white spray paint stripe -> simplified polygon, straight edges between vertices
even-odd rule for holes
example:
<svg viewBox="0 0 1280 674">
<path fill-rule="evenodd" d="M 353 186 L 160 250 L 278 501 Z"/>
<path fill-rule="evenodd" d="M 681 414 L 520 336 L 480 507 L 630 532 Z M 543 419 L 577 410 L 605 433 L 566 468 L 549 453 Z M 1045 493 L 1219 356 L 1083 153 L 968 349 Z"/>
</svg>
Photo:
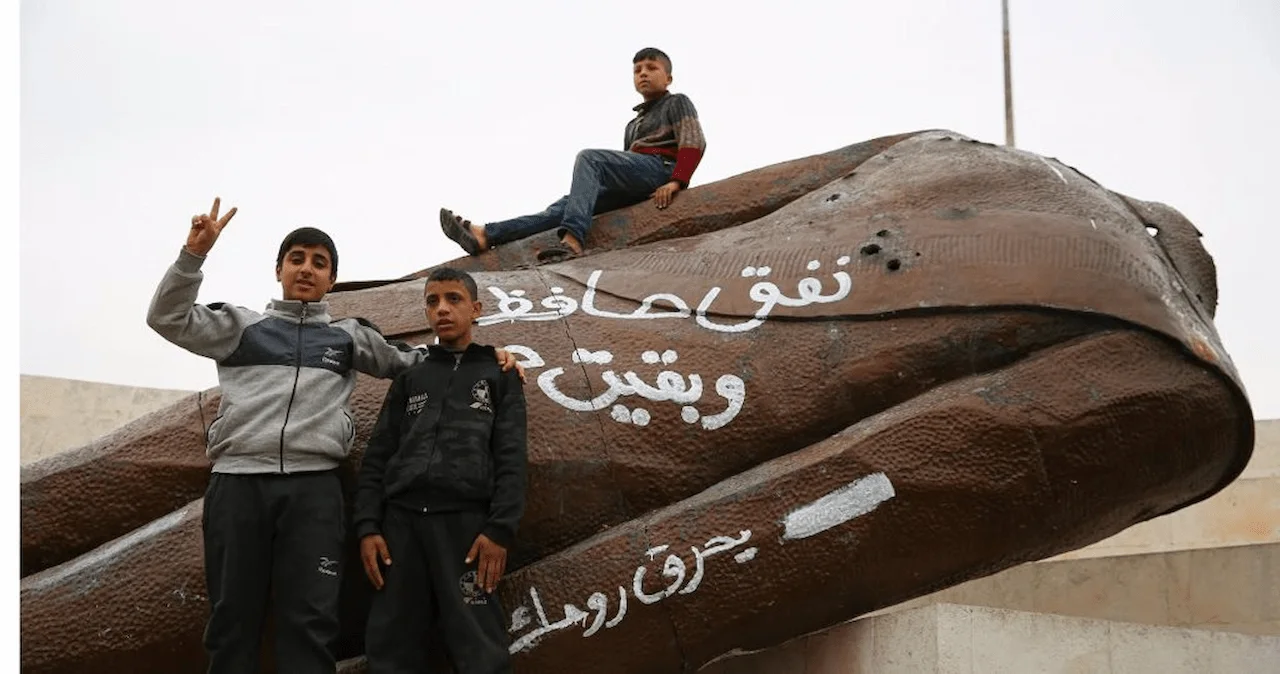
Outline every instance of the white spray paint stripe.
<svg viewBox="0 0 1280 674">
<path fill-rule="evenodd" d="M 1042 156 L 1036 155 L 1038 159 L 1051 169 L 1060 179 L 1064 184 L 1069 184 L 1062 172 L 1046 159 Z"/>
<path fill-rule="evenodd" d="M 810 503 L 793 510 L 784 519 L 785 532 L 783 538 L 787 540 L 802 539 L 824 532 L 834 527 L 875 510 L 879 505 L 895 496 L 894 488 L 885 474 L 881 472 L 858 479 Z"/>
</svg>

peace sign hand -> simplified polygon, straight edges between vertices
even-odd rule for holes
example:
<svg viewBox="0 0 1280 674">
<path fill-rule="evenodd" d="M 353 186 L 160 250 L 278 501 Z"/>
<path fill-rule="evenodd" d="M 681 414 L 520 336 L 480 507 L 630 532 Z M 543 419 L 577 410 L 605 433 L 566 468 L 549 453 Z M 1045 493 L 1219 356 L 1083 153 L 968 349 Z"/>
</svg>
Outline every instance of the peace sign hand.
<svg viewBox="0 0 1280 674">
<path fill-rule="evenodd" d="M 210 214 L 192 215 L 191 226 L 185 247 L 189 252 L 202 257 L 208 254 L 223 229 L 237 212 L 237 208 L 232 207 L 220 220 L 218 216 L 220 204 L 220 198 L 215 198 Z"/>
</svg>

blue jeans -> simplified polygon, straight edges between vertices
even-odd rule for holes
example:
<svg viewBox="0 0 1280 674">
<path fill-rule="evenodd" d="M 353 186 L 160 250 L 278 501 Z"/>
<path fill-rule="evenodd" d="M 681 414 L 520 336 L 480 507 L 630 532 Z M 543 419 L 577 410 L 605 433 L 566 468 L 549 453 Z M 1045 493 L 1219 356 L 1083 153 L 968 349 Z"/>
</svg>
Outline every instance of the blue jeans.
<svg viewBox="0 0 1280 674">
<path fill-rule="evenodd" d="M 574 167 L 570 193 L 556 201 L 541 212 L 485 225 L 485 235 L 490 246 L 506 243 L 559 227 L 575 237 L 579 243 L 584 243 L 594 214 L 610 211 L 644 201 L 658 188 L 671 180 L 675 161 L 654 155 L 612 150 L 588 149 L 578 153 Z"/>
</svg>

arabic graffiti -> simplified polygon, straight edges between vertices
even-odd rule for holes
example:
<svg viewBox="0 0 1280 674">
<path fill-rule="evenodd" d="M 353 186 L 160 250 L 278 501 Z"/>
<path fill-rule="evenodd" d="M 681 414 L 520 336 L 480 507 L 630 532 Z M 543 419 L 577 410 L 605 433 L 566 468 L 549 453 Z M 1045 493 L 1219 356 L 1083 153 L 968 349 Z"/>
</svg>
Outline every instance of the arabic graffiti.
<svg viewBox="0 0 1280 674">
<path fill-rule="evenodd" d="M 563 619 L 550 622 L 536 587 L 528 588 L 529 601 L 515 608 L 511 615 L 509 631 L 513 636 L 524 631 L 537 621 L 537 626 L 514 639 L 509 652 L 513 654 L 535 647 L 542 636 L 577 625 L 584 628 L 582 637 L 589 637 L 604 629 L 610 629 L 621 623 L 627 614 L 629 597 L 648 606 L 675 595 L 693 594 L 703 582 L 707 567 L 705 561 L 715 555 L 742 547 L 752 538 L 752 530 L 742 530 L 737 537 L 713 536 L 702 547 L 690 546 L 694 562 L 691 576 L 685 559 L 673 552 L 666 555 L 659 576 L 669 580 L 665 586 L 646 588 L 645 578 L 649 573 L 648 564 L 670 549 L 669 544 L 652 547 L 643 554 L 649 559 L 637 567 L 630 580 L 630 589 L 624 583 L 618 586 L 618 608 L 613 616 L 609 617 L 609 595 L 596 591 L 587 598 L 585 611 L 572 604 L 563 604 Z M 868 514 L 897 495 L 886 473 L 877 472 L 852 481 L 812 501 L 793 509 L 783 518 L 784 534 L 778 542 L 808 538 L 824 533 L 850 521 Z M 737 564 L 745 564 L 755 559 L 760 550 L 754 546 L 741 549 L 732 557 Z"/>
<path fill-rule="evenodd" d="M 620 423 L 647 426 L 651 420 L 650 411 L 641 407 L 630 408 L 616 402 L 622 397 L 636 396 L 652 402 L 671 402 L 681 405 L 681 419 L 688 424 L 700 423 L 705 430 L 715 430 L 723 427 L 733 420 L 742 409 L 746 394 L 746 384 L 742 378 L 733 374 L 722 374 L 714 383 L 715 393 L 726 400 L 725 410 L 706 416 L 694 405 L 704 394 L 703 378 L 697 374 L 684 375 L 666 368 L 657 374 L 656 385 L 647 384 L 633 371 L 628 371 L 619 376 L 612 368 L 599 374 L 608 388 L 590 400 L 581 400 L 570 397 L 557 388 L 556 379 L 565 373 L 565 368 L 557 366 L 544 371 L 537 378 L 538 387 L 550 399 L 569 410 L 581 412 L 595 412 L 610 408 L 610 417 Z M 572 362 L 581 365 L 610 365 L 615 357 L 608 350 L 594 351 L 578 347 L 572 354 Z M 547 362 L 533 349 L 523 345 L 507 345 L 505 349 L 521 358 L 519 362 L 527 370 L 545 367 Z M 653 349 L 640 355 L 644 364 L 670 366 L 680 358 L 675 350 L 669 349 L 660 353 Z"/>
<path fill-rule="evenodd" d="M 717 332 L 728 333 L 746 332 L 761 326 L 776 306 L 797 308 L 812 305 L 838 302 L 848 297 L 852 289 L 852 277 L 842 269 L 831 274 L 838 287 L 831 293 L 823 295 L 823 282 L 812 275 L 798 280 L 796 297 L 787 296 L 773 281 L 761 280 L 752 285 L 748 293 L 749 298 L 761 305 L 750 319 L 736 324 L 715 323 L 709 317 L 712 305 L 723 289 L 715 285 L 705 295 L 695 310 L 691 310 L 689 303 L 675 293 L 661 292 L 644 297 L 638 308 L 626 314 L 598 308 L 596 304 L 597 290 L 604 271 L 598 269 L 590 272 L 581 301 L 566 295 L 562 287 L 550 287 L 551 295 L 540 302 L 545 311 L 534 311 L 534 302 L 526 297 L 526 291 L 519 289 L 507 291 L 491 285 L 487 289 L 497 300 L 498 312 L 478 318 L 478 325 L 483 326 L 506 322 L 556 320 L 579 311 L 595 317 L 628 320 L 668 318 L 688 319 L 692 315 L 700 327 Z M 747 266 L 740 271 L 743 278 L 765 278 L 773 272 L 769 266 Z M 846 267 L 852 258 L 842 254 L 835 262 L 838 267 Z M 807 269 L 812 272 L 821 269 L 821 262 L 815 259 L 808 262 Z"/>
<path fill-rule="evenodd" d="M 738 537 L 716 536 L 709 539 L 703 547 L 691 546 L 695 569 L 690 577 L 687 563 L 680 556 L 673 553 L 667 555 L 662 564 L 660 576 L 671 580 L 662 588 L 645 590 L 645 578 L 648 572 L 646 562 L 639 565 L 631 578 L 630 595 L 625 584 L 618 586 L 618 610 L 612 618 L 608 617 L 609 596 L 598 591 L 591 594 L 586 601 L 587 611 L 583 610 L 572 604 L 563 604 L 564 618 L 552 623 L 547 615 L 535 586 L 528 589 L 531 605 L 523 604 L 512 611 L 510 633 L 517 634 L 532 624 L 536 615 L 537 627 L 516 638 L 508 648 L 512 654 L 535 647 L 539 639 L 549 633 L 565 629 L 576 624 L 584 628 L 583 637 L 589 637 L 604 629 L 615 628 L 626 616 L 629 595 L 645 605 L 651 605 L 675 594 L 686 595 L 695 592 L 702 583 L 706 569 L 706 560 L 714 555 L 736 548 L 746 543 L 752 536 L 751 530 L 742 530 Z M 735 562 L 743 564 L 753 560 L 758 550 L 753 547 L 742 550 L 734 556 Z M 667 544 L 648 549 L 644 554 L 651 561 L 670 548 Z"/>
</svg>

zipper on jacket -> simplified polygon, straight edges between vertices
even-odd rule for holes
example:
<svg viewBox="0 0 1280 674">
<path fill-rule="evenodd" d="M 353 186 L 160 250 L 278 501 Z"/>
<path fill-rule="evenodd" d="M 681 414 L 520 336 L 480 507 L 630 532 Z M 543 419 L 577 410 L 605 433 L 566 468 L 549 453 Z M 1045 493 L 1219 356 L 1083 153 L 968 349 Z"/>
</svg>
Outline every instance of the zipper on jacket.
<svg viewBox="0 0 1280 674">
<path fill-rule="evenodd" d="M 427 457 L 426 471 L 424 476 L 424 480 L 427 485 L 430 485 L 430 470 L 432 466 L 432 462 L 438 451 L 438 430 L 440 423 L 445 411 L 444 407 L 450 399 L 450 393 L 454 376 L 459 368 L 462 360 L 465 356 L 465 350 L 461 357 L 455 356 L 451 353 L 449 355 L 454 358 L 455 362 L 453 368 L 447 381 L 445 390 L 441 398 L 441 413 L 437 416 L 431 432 L 432 442 L 432 453 Z M 424 506 L 423 513 L 430 513 L 430 506 Z"/>
<path fill-rule="evenodd" d="M 302 315 L 298 322 L 295 359 L 295 378 L 280 434 L 279 455 L 279 469 L 281 474 L 285 472 L 284 454 L 285 434 L 293 402 L 295 397 L 301 369 L 301 346 L 303 331 L 303 326 L 306 314 L 306 304 L 302 303 Z"/>
</svg>

